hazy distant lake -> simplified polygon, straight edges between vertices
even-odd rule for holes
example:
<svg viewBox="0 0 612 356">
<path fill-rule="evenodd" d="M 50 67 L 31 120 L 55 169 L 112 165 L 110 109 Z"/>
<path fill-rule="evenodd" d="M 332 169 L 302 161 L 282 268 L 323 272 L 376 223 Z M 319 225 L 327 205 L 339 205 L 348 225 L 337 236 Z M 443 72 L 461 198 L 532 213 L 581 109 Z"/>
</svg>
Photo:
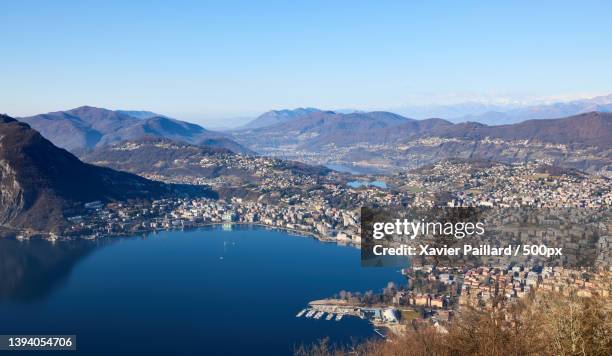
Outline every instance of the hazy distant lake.
<svg viewBox="0 0 612 356">
<path fill-rule="evenodd" d="M 382 173 L 381 171 L 373 168 L 349 165 L 331 163 L 326 165 L 326 167 L 335 171 L 348 173 L 353 174 L 378 174 Z"/>
<path fill-rule="evenodd" d="M 375 337 L 371 328 L 364 320 L 345 318 L 339 322 L 294 317 L 311 300 L 331 296 L 341 290 L 355 291 L 380 290 L 388 281 L 403 282 L 397 269 L 361 268 L 359 249 L 322 243 L 309 238 L 291 236 L 286 233 L 257 228 L 243 227 L 227 231 L 218 227 L 185 232 L 164 232 L 147 236 L 100 241 L 76 241 L 55 243 L 39 240 L 21 242 L 0 238 L 0 334 L 77 334 L 77 347 L 84 354 L 223 354 L 291 354 L 295 345 L 312 342 L 328 335 L 334 342 L 349 343 L 354 338 Z"/>
<path fill-rule="evenodd" d="M 352 181 L 347 183 L 350 186 L 354 188 L 374 186 L 374 187 L 383 188 L 387 188 L 386 182 L 382 181 Z"/>
</svg>

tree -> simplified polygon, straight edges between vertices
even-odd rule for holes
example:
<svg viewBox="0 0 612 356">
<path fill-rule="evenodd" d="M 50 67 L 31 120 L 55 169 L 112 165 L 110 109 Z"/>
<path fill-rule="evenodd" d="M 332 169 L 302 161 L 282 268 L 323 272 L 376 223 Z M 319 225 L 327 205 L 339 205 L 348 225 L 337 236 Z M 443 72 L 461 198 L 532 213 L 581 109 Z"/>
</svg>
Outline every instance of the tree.
<svg viewBox="0 0 612 356">
<path fill-rule="evenodd" d="M 448 333 L 440 333 L 433 327 L 407 329 L 402 335 L 390 335 L 389 339 L 368 341 L 349 349 L 329 346 L 328 340 L 324 340 L 308 348 L 302 348 L 299 356 L 310 355 L 324 356 L 331 355 L 364 355 L 381 356 L 436 355 L 445 356 L 470 354 L 471 355 L 583 355 L 606 356 L 612 354 L 612 328 L 607 301 L 600 297 L 581 298 L 575 295 L 567 297 L 555 292 L 539 292 L 532 298 L 527 298 L 511 304 L 502 303 L 491 312 L 476 308 L 462 308 L 455 319 L 448 328 Z"/>
</svg>

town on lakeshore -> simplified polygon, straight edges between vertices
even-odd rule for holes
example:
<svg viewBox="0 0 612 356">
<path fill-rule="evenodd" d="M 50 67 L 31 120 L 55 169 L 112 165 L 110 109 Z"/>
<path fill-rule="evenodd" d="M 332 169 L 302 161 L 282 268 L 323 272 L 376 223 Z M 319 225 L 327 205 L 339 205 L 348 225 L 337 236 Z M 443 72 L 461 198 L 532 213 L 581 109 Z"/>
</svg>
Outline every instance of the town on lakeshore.
<svg viewBox="0 0 612 356">
<path fill-rule="evenodd" d="M 124 355 L 465 356 L 612 356 L 612 5 L 612 1 L 118 1 L 33 1 L 3 1 L 1 5 L 0 106 L 0 352 L 50 350 L 53 355 L 64 350 L 80 355 Z"/>
<path fill-rule="evenodd" d="M 585 268 L 542 267 L 529 269 L 522 266 L 494 267 L 447 267 L 422 266 L 402 269 L 402 274 L 407 278 L 407 285 L 398 286 L 391 282 L 379 294 L 372 291 L 360 292 L 341 291 L 332 298 L 313 301 L 295 316 L 320 319 L 327 313 L 326 320 L 339 320 L 344 316 L 353 316 L 370 321 L 374 326 L 388 329 L 392 332 L 400 334 L 408 328 L 421 328 L 432 326 L 441 332 L 446 332 L 446 328 L 460 307 L 470 306 L 489 311 L 504 308 L 529 295 L 539 292 L 558 292 L 567 297 L 574 294 L 580 297 L 598 297 L 609 299 L 612 286 L 609 276 L 609 267 Z"/>
<path fill-rule="evenodd" d="M 443 333 L 452 329 L 454 317 L 469 309 L 506 311 L 523 301 L 548 292 L 604 300 L 606 314 L 610 308 L 610 268 L 612 184 L 608 154 L 610 113 L 593 112 L 566 118 L 499 126 L 456 124 L 436 119 L 419 121 L 384 112 L 342 114 L 319 111 L 288 123 L 299 127 L 274 126 L 219 134 L 195 125 L 152 113 L 146 119 L 121 112 L 85 106 L 71 110 L 18 119 L 0 114 L 0 164 L 2 195 L 1 232 L 25 243 L 31 238 L 43 238 L 57 244 L 76 239 L 112 239 L 164 230 L 184 230 L 219 224 L 257 225 L 361 249 L 361 268 L 385 266 L 387 261 L 366 259 L 370 246 L 363 212 L 367 209 L 403 212 L 424 209 L 481 209 L 489 211 L 485 245 L 496 248 L 509 246 L 507 237 L 525 247 L 529 240 L 549 241 L 535 246 L 547 256 L 529 256 L 518 260 L 507 254 L 486 253 L 477 243 L 471 247 L 476 260 L 420 238 L 419 243 L 445 251 L 395 261 L 406 282 L 371 287 L 370 291 L 339 291 L 334 295 L 320 295 L 294 312 L 299 316 L 324 322 L 353 316 L 370 321 L 381 335 L 431 328 Z M 69 139 L 56 125 L 72 125 L 76 117 L 81 126 L 112 128 L 98 132 L 96 142 Z M 348 141 L 342 131 L 352 126 L 363 131 Z M 283 150 L 276 154 L 262 155 L 268 142 Z M 151 135 L 131 135 L 142 131 L 151 132 L 151 127 L 173 131 Z M 531 209 L 539 212 L 539 218 L 516 219 Z M 283 146 L 297 131 L 302 144 Z M 305 132 L 321 123 L 329 130 Z M 575 128 L 592 125 L 587 136 Z M 297 150 L 311 158 L 292 156 Z M 491 233 L 490 224 L 498 227 L 499 233 Z M 569 209 L 568 214 L 556 213 L 557 209 Z M 414 128 L 420 137 L 409 136 Z M 545 231 L 533 228 L 536 221 Z M 526 226 L 514 226 L 520 219 Z"/>
<path fill-rule="evenodd" d="M 334 173 L 323 176 L 278 168 L 278 160 L 273 158 L 240 156 L 236 158 L 218 157 L 200 161 L 200 165 L 220 164 L 237 167 L 259 177 L 258 184 L 245 184 L 239 197 L 229 194 L 218 199 L 184 197 L 104 203 L 95 201 L 85 203 L 76 215 L 68 217 L 70 224 L 61 233 L 45 234 L 45 238 L 52 240 L 79 238 L 90 239 L 130 235 L 169 229 L 188 229 L 215 224 L 252 224 L 287 230 L 324 241 L 361 247 L 360 207 L 365 205 L 383 208 L 403 208 L 428 206 L 541 207 L 577 207 L 607 212 L 612 202 L 612 183 L 608 178 L 569 170 L 555 170 L 546 161 L 512 165 L 491 162 L 441 161 L 418 170 L 385 176 L 357 176 L 351 181 Z M 335 296 L 311 302 L 295 316 L 330 321 L 350 316 L 368 320 L 380 331 L 386 329 L 396 333 L 429 325 L 444 333 L 459 307 L 470 305 L 485 309 L 499 308 L 538 291 L 555 291 L 565 294 L 575 293 L 580 296 L 600 296 L 608 299 L 612 286 L 609 277 L 609 268 L 612 224 L 608 221 L 601 225 L 600 252 L 608 254 L 598 260 L 599 264 L 591 268 L 574 268 L 512 265 L 500 263 L 477 267 L 429 265 L 406 267 L 401 270 L 407 281 L 405 285 L 390 284 L 380 291 L 341 291 Z M 169 182 L 209 185 L 220 190 L 237 191 L 236 187 L 228 187 L 228 180 L 182 177 L 148 176 Z M 23 240 L 40 233 L 23 229 L 17 236 Z M 348 184 L 357 181 L 384 181 L 384 186 L 377 184 Z"/>
<path fill-rule="evenodd" d="M 232 163 L 241 165 L 261 178 L 260 183 L 241 187 L 243 197 L 227 196 L 220 199 L 198 198 L 171 198 L 148 201 L 140 200 L 105 203 L 98 201 L 86 202 L 79 210 L 79 214 L 67 217 L 71 224 L 60 233 L 48 234 L 47 238 L 117 236 L 162 229 L 191 228 L 210 224 L 227 223 L 259 224 L 272 227 L 288 229 L 328 241 L 357 244 L 361 242 L 360 210 L 362 206 L 396 208 L 444 206 L 527 207 L 555 208 L 572 207 L 606 210 L 612 203 L 612 181 L 605 177 L 582 174 L 574 171 L 551 174 L 546 162 L 507 165 L 491 163 L 484 165 L 458 161 L 443 161 L 413 172 L 381 177 L 361 178 L 386 180 L 386 189 L 371 184 L 353 187 L 332 175 L 324 176 L 309 175 L 299 172 L 273 169 L 274 159 L 260 157 L 246 158 Z M 187 177 L 167 179 L 170 183 L 179 180 L 184 183 L 203 184 L 219 187 L 218 183 L 205 181 L 201 178 L 189 181 Z M 40 233 L 25 229 L 19 235 L 24 237 Z"/>
</svg>

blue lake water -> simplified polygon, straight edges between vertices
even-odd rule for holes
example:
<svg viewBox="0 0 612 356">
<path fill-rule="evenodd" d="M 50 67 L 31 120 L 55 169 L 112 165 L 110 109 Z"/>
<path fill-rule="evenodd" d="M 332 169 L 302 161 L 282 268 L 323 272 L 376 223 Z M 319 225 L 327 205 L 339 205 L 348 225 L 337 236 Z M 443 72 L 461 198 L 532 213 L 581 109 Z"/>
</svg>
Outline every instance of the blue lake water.
<svg viewBox="0 0 612 356">
<path fill-rule="evenodd" d="M 284 232 L 251 227 L 235 227 L 230 232 L 217 226 L 193 231 L 163 232 L 146 236 L 97 241 L 77 241 L 52 243 L 42 240 L 20 241 L 0 239 L 0 334 L 76 334 L 79 354 L 115 355 L 120 354 L 292 354 L 295 345 L 313 342 L 325 336 L 338 343 L 350 343 L 352 339 L 375 337 L 371 327 L 366 321 L 346 317 L 340 322 L 294 317 L 311 300 L 331 296 L 341 290 L 353 291 L 380 290 L 389 281 L 404 283 L 398 269 L 360 268 L 360 251 L 354 248 L 322 243 L 310 238 L 292 236 Z"/>
<path fill-rule="evenodd" d="M 380 188 L 387 188 L 386 182 L 382 181 L 352 181 L 347 183 L 350 186 L 354 188 L 358 188 L 366 186 L 366 187 L 371 186 L 377 187 Z"/>
</svg>

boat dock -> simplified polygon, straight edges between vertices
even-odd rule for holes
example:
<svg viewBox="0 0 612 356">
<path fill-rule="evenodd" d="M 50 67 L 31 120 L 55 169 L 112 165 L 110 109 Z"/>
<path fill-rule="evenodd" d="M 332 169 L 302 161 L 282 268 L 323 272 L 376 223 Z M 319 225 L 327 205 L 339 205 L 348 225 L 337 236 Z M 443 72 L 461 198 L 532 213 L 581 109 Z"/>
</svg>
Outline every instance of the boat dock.
<svg viewBox="0 0 612 356">
<path fill-rule="evenodd" d="M 308 308 L 303 309 L 296 314 L 296 317 L 300 318 L 301 317 L 311 318 L 319 320 L 325 317 L 325 320 L 330 321 L 334 320 L 339 321 L 346 315 L 358 317 L 362 318 L 362 316 L 359 308 L 348 306 L 331 305 L 319 303 L 311 303 Z"/>
</svg>

